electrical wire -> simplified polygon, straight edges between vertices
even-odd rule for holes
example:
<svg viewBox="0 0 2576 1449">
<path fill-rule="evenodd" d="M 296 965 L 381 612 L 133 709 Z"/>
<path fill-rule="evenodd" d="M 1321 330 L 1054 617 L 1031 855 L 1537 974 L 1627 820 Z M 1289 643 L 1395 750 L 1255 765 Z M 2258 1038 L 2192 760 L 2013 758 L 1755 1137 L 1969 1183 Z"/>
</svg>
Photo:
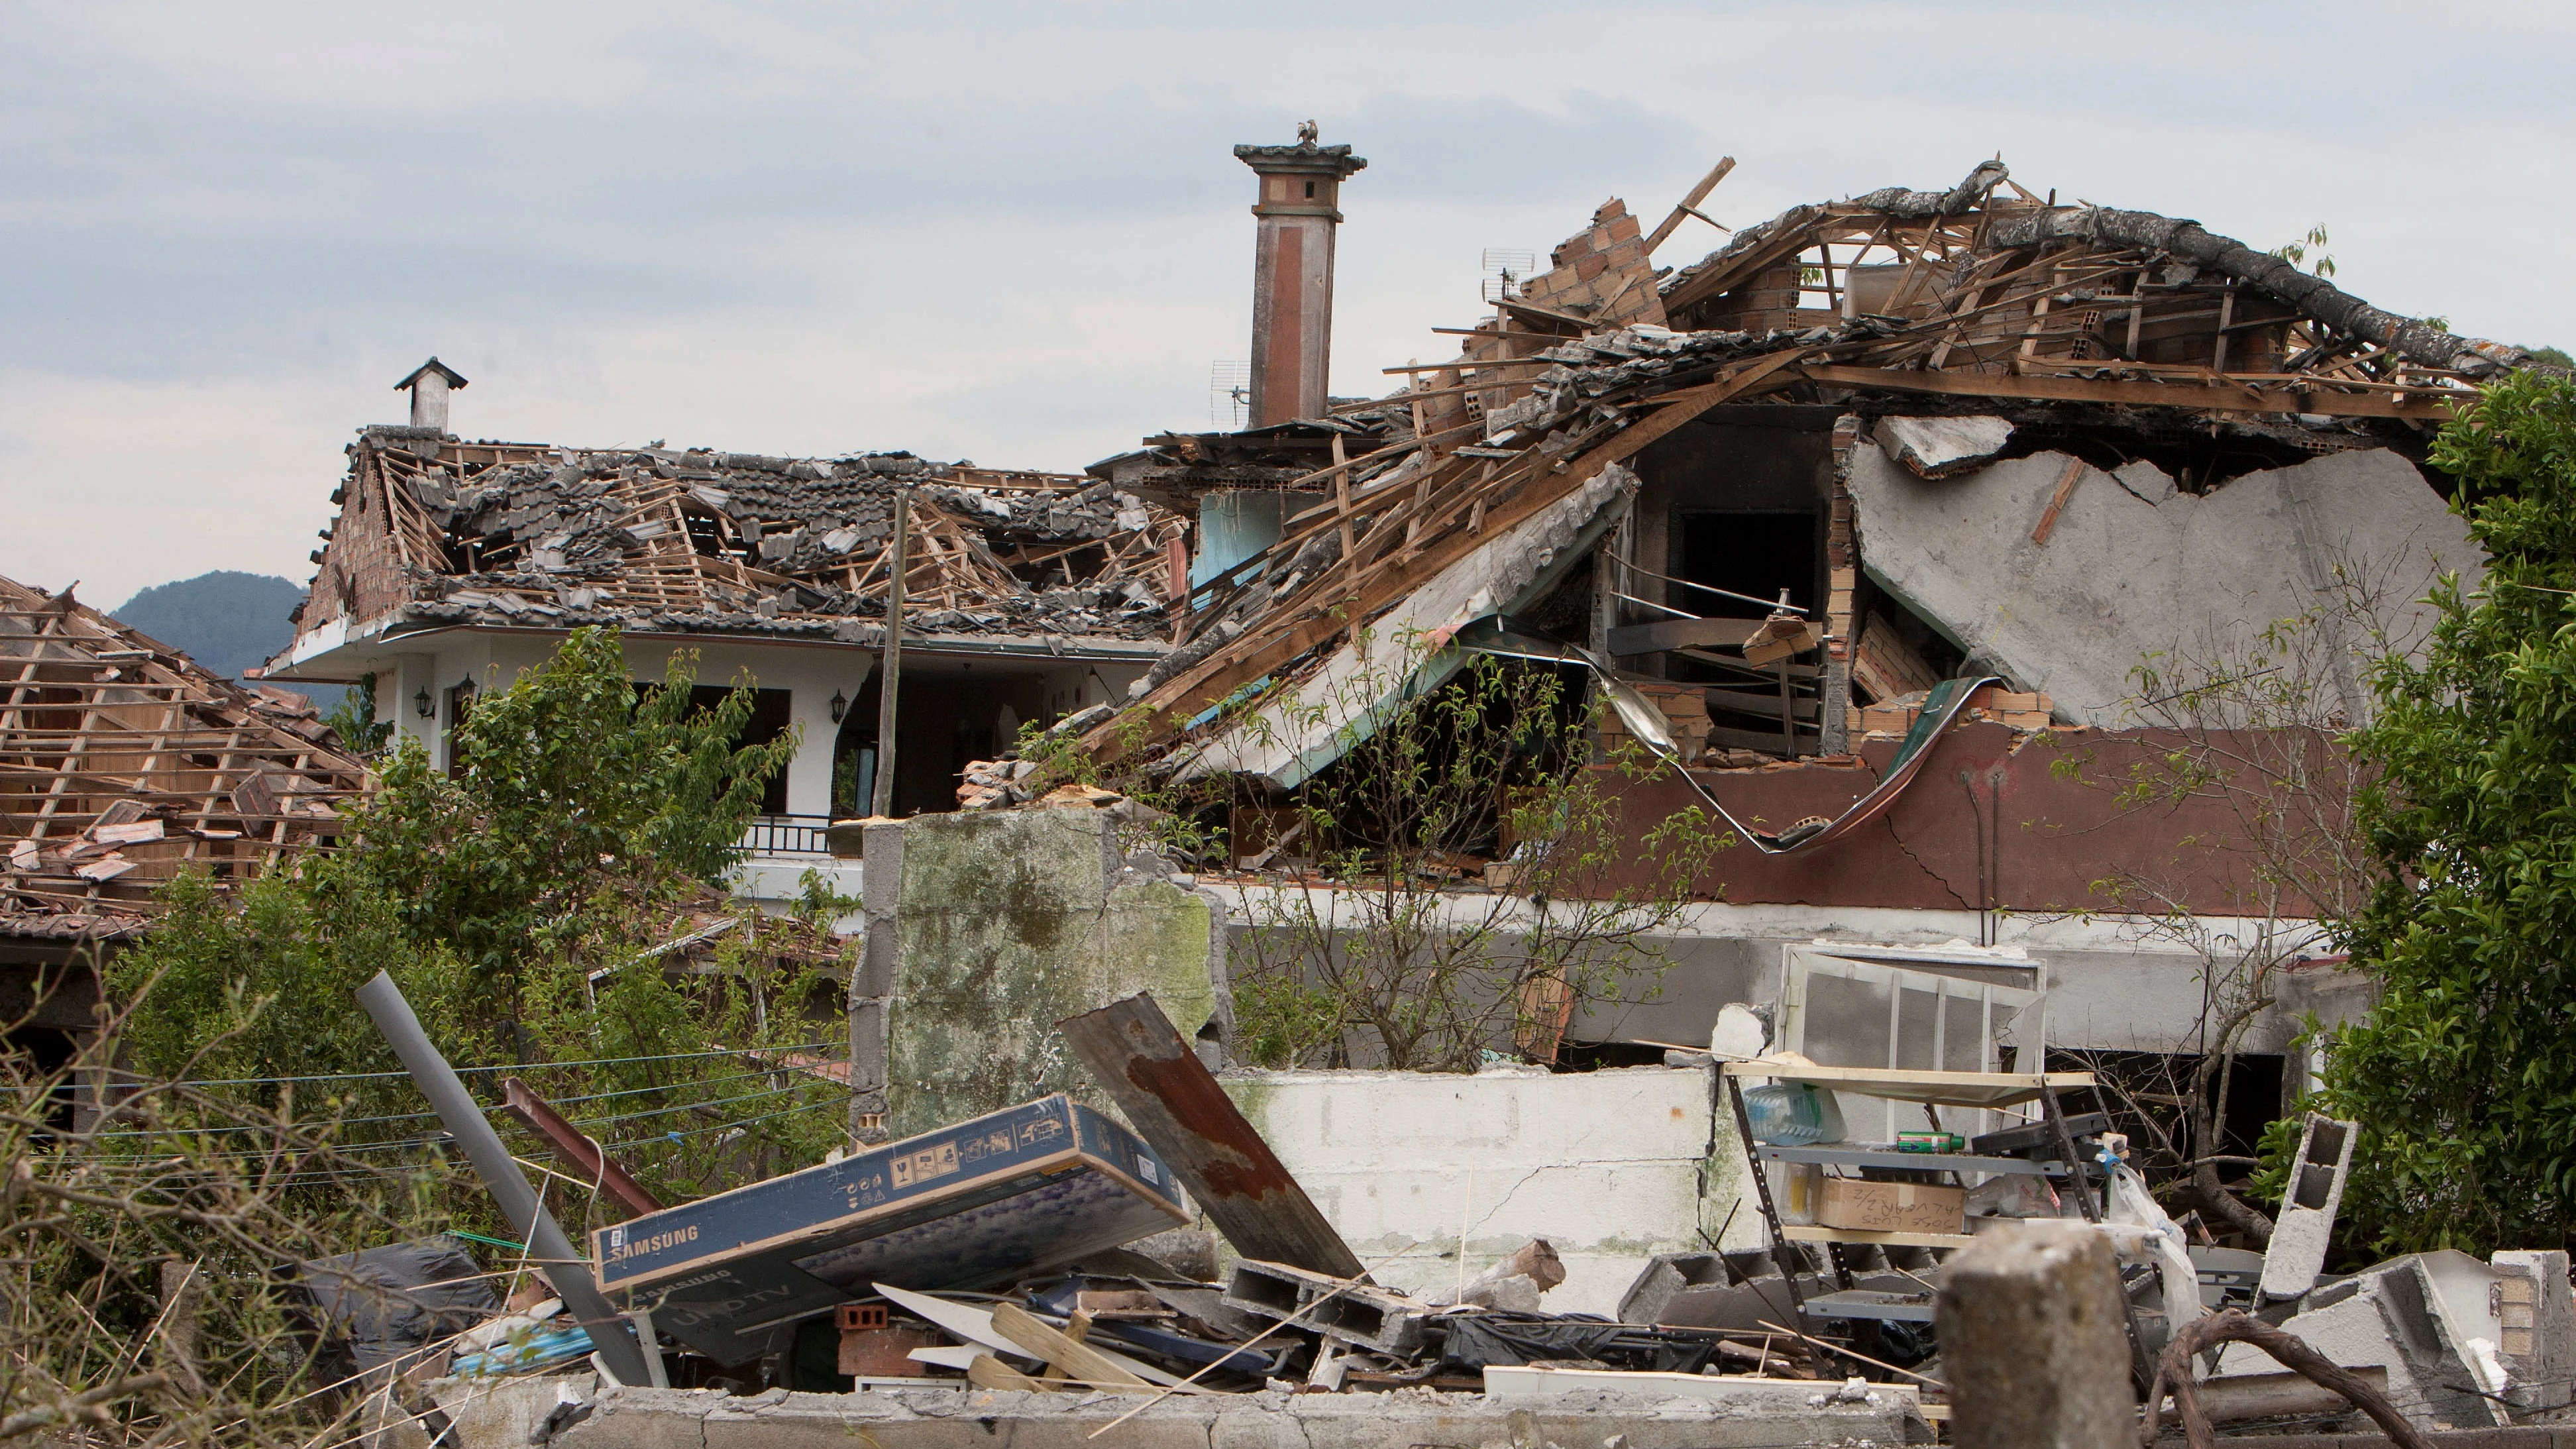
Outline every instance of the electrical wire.
<svg viewBox="0 0 2576 1449">
<path fill-rule="evenodd" d="M 548 1104 L 559 1108 L 573 1104 L 661 1092 L 674 1092 L 723 1083 L 773 1077 L 783 1072 L 804 1072 L 804 1067 L 782 1066 L 666 1084 L 548 1099 Z M 153 1137 L 189 1133 L 238 1133 L 276 1130 L 269 1124 L 242 1124 L 144 1129 L 121 1129 L 88 1134 L 91 1139 Z M 438 1115 L 433 1110 L 371 1117 L 324 1119 L 304 1125 L 317 1130 L 348 1126 L 434 1119 Z M 487 1115 L 498 1115 L 503 1109 L 486 1108 Z"/>
<path fill-rule="evenodd" d="M 722 1056 L 779 1055 L 792 1052 L 820 1050 L 840 1044 L 829 1040 L 796 1045 L 727 1049 L 649 1056 L 463 1067 L 453 1068 L 459 1076 L 505 1072 L 527 1072 L 693 1059 Z M 185 1087 L 263 1085 L 409 1078 L 408 1071 L 233 1079 L 194 1079 L 163 1083 L 136 1083 L 140 1086 Z M 786 1065 L 777 1070 L 795 1070 Z"/>
<path fill-rule="evenodd" d="M 825 1100 L 737 1121 L 702 1128 L 664 1133 L 657 1136 L 606 1144 L 604 1150 L 614 1151 L 728 1130 L 824 1107 L 847 1108 L 846 1100 Z"/>
</svg>

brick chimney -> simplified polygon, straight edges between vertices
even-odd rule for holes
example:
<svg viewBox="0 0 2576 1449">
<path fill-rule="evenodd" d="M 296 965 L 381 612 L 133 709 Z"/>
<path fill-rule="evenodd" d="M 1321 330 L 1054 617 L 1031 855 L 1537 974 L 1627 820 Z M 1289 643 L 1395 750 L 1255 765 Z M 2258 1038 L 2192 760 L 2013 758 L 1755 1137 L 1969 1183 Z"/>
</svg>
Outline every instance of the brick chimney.
<svg viewBox="0 0 2576 1449">
<path fill-rule="evenodd" d="M 1249 409 L 1251 427 L 1259 428 L 1303 417 L 1321 417 L 1327 409 L 1335 237 L 1341 215 L 1336 208 L 1339 183 L 1367 165 L 1348 145 L 1320 146 L 1311 120 L 1300 127 L 1298 144 L 1278 146 L 1237 145 L 1233 153 L 1259 175 L 1260 193 L 1252 212 L 1258 220 Z"/>
<path fill-rule="evenodd" d="M 410 425 L 417 428 L 432 428 L 444 434 L 448 425 L 448 405 L 450 391 L 467 387 L 467 380 L 433 356 L 396 385 L 394 390 L 408 390 L 412 393 Z"/>
</svg>

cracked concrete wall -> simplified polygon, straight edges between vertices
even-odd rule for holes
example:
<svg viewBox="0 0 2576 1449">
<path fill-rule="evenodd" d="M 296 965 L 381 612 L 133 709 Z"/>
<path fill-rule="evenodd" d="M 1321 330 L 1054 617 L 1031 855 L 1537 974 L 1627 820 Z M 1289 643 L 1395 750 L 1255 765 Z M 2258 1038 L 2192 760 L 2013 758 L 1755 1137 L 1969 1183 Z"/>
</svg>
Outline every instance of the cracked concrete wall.
<svg viewBox="0 0 2576 1449">
<path fill-rule="evenodd" d="M 883 919 L 877 874 L 869 876 L 869 963 L 890 978 L 886 1091 L 892 1134 L 899 1138 L 1061 1090 L 1107 1109 L 1063 1044 L 1056 1022 L 1148 989 L 1186 1037 L 1218 1014 L 1223 962 L 1210 951 L 1223 925 L 1222 905 L 1150 856 L 1121 859 L 1115 821 L 1103 810 L 1074 808 L 926 815 L 903 822 L 891 921 Z M 894 961 L 886 961 L 878 945 L 882 933 L 894 937 Z M 866 848 L 878 855 L 878 830 L 870 829 Z"/>
<path fill-rule="evenodd" d="M 2148 464 L 2132 463 L 2111 474 L 2084 466 L 2044 545 L 2031 537 L 2073 459 L 2050 451 L 1939 480 L 1924 480 L 1866 442 L 1854 451 L 1850 475 L 1866 573 L 1980 663 L 2052 698 L 2060 719 L 2103 727 L 2125 725 L 2132 670 L 2156 649 L 2224 658 L 2272 623 L 2313 609 L 2347 579 L 2384 594 L 2401 641 L 2421 636 L 2430 619 L 2417 600 L 2441 571 L 2475 578 L 2484 562 L 2462 523 L 2407 458 L 2386 449 L 2355 450 L 2239 476 L 2202 495 L 2174 491 L 2172 480 Z M 2356 721 L 2367 704 L 2357 636 L 2350 636 L 2329 682 Z"/>
<path fill-rule="evenodd" d="M 1565 1263 L 1568 1279 L 1544 1298 L 1547 1309 L 1616 1315 L 1620 1296 L 1657 1254 L 1707 1251 L 1707 1239 L 1724 1227 L 1729 1248 L 1759 1243 L 1759 1213 L 1736 1202 L 1749 1184 L 1731 1115 L 1720 1116 L 1709 1071 L 1650 1067 L 1557 1075 L 1531 1067 L 1474 1074 L 1353 1071 L 1229 1072 L 1222 1079 L 1231 1096 L 1379 1282 L 1416 1294 L 1455 1288 L 1460 1275 L 1459 1243 L 1465 1226 L 1465 1276 L 1471 1278 L 1534 1236 L 1547 1238 Z"/>
</svg>

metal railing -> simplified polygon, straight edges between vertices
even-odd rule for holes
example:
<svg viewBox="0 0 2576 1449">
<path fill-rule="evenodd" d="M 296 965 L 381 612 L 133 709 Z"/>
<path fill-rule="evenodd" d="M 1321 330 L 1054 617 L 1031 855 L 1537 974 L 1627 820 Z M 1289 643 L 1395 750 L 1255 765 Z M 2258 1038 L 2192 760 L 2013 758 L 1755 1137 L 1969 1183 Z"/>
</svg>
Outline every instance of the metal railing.
<svg viewBox="0 0 2576 1449">
<path fill-rule="evenodd" d="M 743 848 L 754 856 L 822 856 L 831 854 L 825 833 L 831 818 L 827 816 L 778 814 L 757 816 L 747 829 L 742 840 Z"/>
</svg>

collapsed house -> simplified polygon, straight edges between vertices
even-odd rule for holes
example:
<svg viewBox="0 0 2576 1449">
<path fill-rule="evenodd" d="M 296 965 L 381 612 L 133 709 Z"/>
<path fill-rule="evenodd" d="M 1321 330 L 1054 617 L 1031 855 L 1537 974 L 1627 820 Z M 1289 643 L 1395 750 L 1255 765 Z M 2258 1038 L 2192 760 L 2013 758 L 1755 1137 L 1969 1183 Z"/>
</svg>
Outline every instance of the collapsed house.
<svg viewBox="0 0 2576 1449">
<path fill-rule="evenodd" d="M 1167 653 L 1087 742 L 1098 757 L 1159 779 L 1229 780 L 1255 803 L 1297 791 L 1476 651 L 1554 659 L 1649 706 L 1605 714 L 1604 748 L 1639 738 L 1687 768 L 1617 786 L 1631 835 L 1687 806 L 1712 805 L 1745 844 L 1720 853 L 1699 890 L 1708 903 L 1659 999 L 1575 1024 L 1581 1040 L 1701 1041 L 1721 1004 L 1777 999 L 1782 946 L 1818 938 L 1923 947 L 1961 940 L 2017 954 L 2024 986 L 2047 979 L 2049 1046 L 2170 1052 L 2202 1010 L 2196 959 L 2151 940 L 2097 886 L 2125 874 L 2221 935 L 2308 912 L 2257 885 L 2222 803 L 2195 797 L 2140 811 L 2117 788 L 2186 737 L 2137 672 L 2244 656 L 2283 620 L 2304 633 L 2324 727 L 2365 717 L 2370 652 L 2423 633 L 2428 587 L 2481 561 L 2422 460 L 2433 430 L 2522 352 L 2375 309 L 2313 274 L 2184 220 L 2043 199 L 1987 161 L 1948 191 L 1890 190 L 1790 209 L 1686 267 L 1657 269 L 1653 256 L 1707 198 L 1698 193 L 1649 234 L 1613 199 L 1533 277 L 1510 280 L 1449 362 L 1401 367 L 1405 388 L 1224 434 L 1163 434 L 1091 471 L 1126 491 L 1196 510 L 1201 561 Z M 1293 852 L 1236 883 L 1253 895 L 1275 887 Z M 2277 1053 L 2291 1034 L 2283 1015 L 2258 1034 Z M 979 804 L 1015 798 L 990 771 Z"/>
<path fill-rule="evenodd" d="M 453 733 L 477 694 L 542 661 L 573 628 L 616 625 L 640 679 L 658 678 L 673 650 L 694 650 L 702 691 L 748 682 L 760 691 L 746 744 L 801 728 L 803 746 L 770 792 L 750 839 L 757 892 L 764 860 L 786 860 L 786 895 L 797 870 L 824 857 L 829 820 L 868 813 L 878 753 L 880 671 L 899 491 L 906 495 L 905 650 L 892 807 L 897 814 L 950 807 L 959 767 L 1013 743 L 1021 726 L 1117 697 L 1162 653 L 1182 523 L 1160 508 L 1082 476 L 997 470 L 885 452 L 810 460 L 659 446 L 599 449 L 462 440 L 446 431 L 450 396 L 466 379 L 433 359 L 397 385 L 413 394 L 410 424 L 361 428 L 291 644 L 266 677 L 303 682 L 374 681 L 379 718 L 447 764 Z"/>
<path fill-rule="evenodd" d="M 56 594 L 0 578 L 0 799 L 0 1017 L 9 1045 L 48 1070 L 74 1058 L 79 1038 L 97 1029 L 95 967 L 104 954 L 139 935 L 162 910 L 155 891 L 184 871 L 196 871 L 220 888 L 247 880 L 338 836 L 342 804 L 368 786 L 370 775 L 301 694 L 232 684 L 203 670 L 183 654 L 78 602 L 69 588 Z"/>
<path fill-rule="evenodd" d="M 2286 262 L 2182 220 L 2048 200 L 1984 162 L 1948 191 L 1892 189 L 1792 209 L 1676 270 L 1653 259 L 1708 198 L 1706 185 L 1650 232 L 1613 199 L 1531 278 L 1505 279 L 1451 361 L 1386 369 L 1407 385 L 1377 399 L 1324 399 L 1309 387 L 1321 333 L 1279 344 L 1284 288 L 1318 286 L 1315 269 L 1257 268 L 1251 427 L 1158 435 L 1090 470 L 1122 490 L 1195 513 L 1197 551 L 1169 650 L 1130 691 L 1127 712 L 1078 721 L 1103 767 L 1232 791 L 1231 846 L 1192 867 L 1244 937 L 1279 919 L 1362 920 L 1307 847 L 1247 825 L 1349 760 L 1357 744 L 1480 652 L 1548 663 L 1606 694 L 1594 770 L 1631 845 L 1683 809 L 1711 809 L 1740 843 L 1715 855 L 1680 922 L 1658 933 L 1671 968 L 1576 1009 L 1562 1034 L 1589 1064 L 1648 1066 L 1675 1043 L 1707 1043 L 1735 1004 L 1761 1023 L 1747 1044 L 1835 1067 L 1993 1072 L 2113 1054 L 2176 1062 L 2208 1048 L 2213 977 L 2260 960 L 2272 996 L 2238 1037 L 2229 1140 L 2245 1143 L 2310 1083 L 2298 1023 L 2366 1010 L 2368 983 L 2322 955 L 2312 901 L 2282 890 L 2224 791 L 2179 791 L 2142 809 L 2128 787 L 2227 731 L 2285 722 L 2159 709 L 2142 668 L 2185 688 L 2260 650 L 2296 655 L 2311 739 L 2366 718 L 2369 657 L 2424 633 L 2429 587 L 2482 563 L 2423 460 L 2434 430 L 2523 352 L 2381 311 Z M 1479 1169 L 1554 1183 L 1575 1120 L 1583 1163 L 1622 1174 L 1624 1214 L 1539 1207 L 1601 1201 L 1573 1184 L 1516 1201 L 1465 1262 L 1545 1234 L 1565 1259 L 1574 1303 L 1603 1313 L 1643 1261 L 1701 1241 L 1756 1242 L 1749 1176 L 1708 1165 L 1733 1123 L 1689 1087 L 1606 1081 L 1579 1105 L 1571 1088 L 1478 1077 L 1391 1114 L 1402 1080 L 1304 1071 L 1258 1078 L 1247 1097 L 1293 1167 L 1333 1183 L 1336 1223 L 1371 1243 L 1458 1241 L 1456 1184 Z M 1263 258 L 1293 224 L 1325 287 L 1346 147 L 1242 150 L 1262 181 Z M 1517 890 L 1499 827 L 1488 855 L 1448 861 L 1462 921 L 1511 923 L 1476 900 Z M 968 768 L 970 808 L 1039 803 L 1050 781 L 1002 762 Z M 905 980 L 943 954 L 938 939 L 897 927 L 883 980 Z M 1905 1127 L 1890 1102 L 1853 1102 L 1872 1137 Z M 1612 757 L 1635 741 L 1670 766 L 1641 781 Z M 1642 885 L 1654 865 L 1632 847 L 1621 883 Z M 1343 1062 L 1370 1065 L 1364 1030 Z"/>
</svg>

